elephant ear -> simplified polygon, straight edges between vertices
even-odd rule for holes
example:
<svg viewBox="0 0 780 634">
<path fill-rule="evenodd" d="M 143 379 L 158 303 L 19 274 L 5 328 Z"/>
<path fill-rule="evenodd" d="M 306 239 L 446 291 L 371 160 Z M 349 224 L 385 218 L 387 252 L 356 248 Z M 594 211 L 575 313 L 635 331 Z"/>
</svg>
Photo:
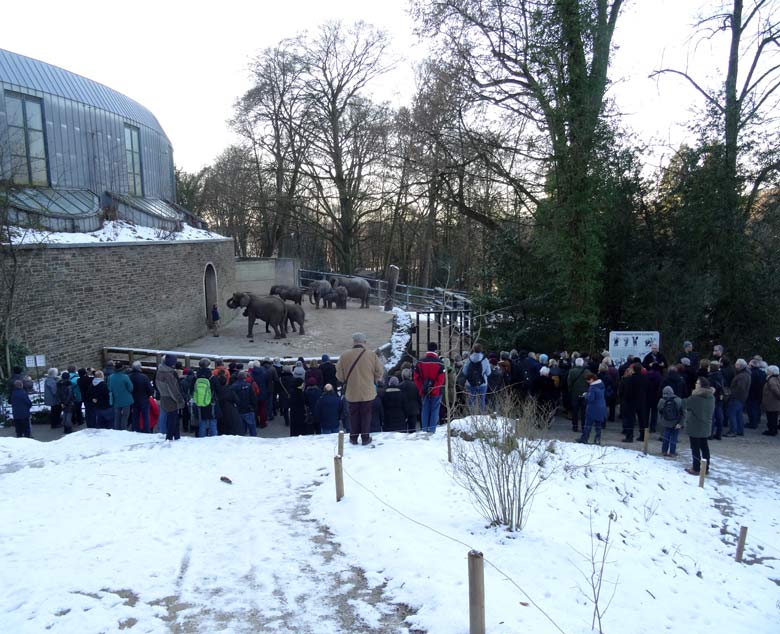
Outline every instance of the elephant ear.
<svg viewBox="0 0 780 634">
<path fill-rule="evenodd" d="M 242 293 L 240 297 L 239 302 L 239 306 L 243 307 L 247 307 L 249 304 L 251 300 L 250 296 L 246 293 Z"/>
</svg>

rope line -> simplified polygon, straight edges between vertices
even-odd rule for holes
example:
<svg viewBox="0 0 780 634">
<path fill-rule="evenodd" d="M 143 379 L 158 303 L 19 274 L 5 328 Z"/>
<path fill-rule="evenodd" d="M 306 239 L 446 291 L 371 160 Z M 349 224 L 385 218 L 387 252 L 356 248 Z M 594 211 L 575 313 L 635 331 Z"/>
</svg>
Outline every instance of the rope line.
<svg viewBox="0 0 780 634">
<path fill-rule="evenodd" d="M 409 516 L 393 506 L 381 498 L 375 493 L 351 475 L 342 465 L 342 471 L 356 484 L 372 496 L 382 504 L 407 520 L 419 526 L 427 529 L 449 540 L 466 547 L 470 550 L 477 550 L 470 545 L 456 538 L 450 536 L 432 527 Z M 483 555 L 483 560 L 520 591 L 525 598 L 562 634 L 566 634 L 563 630 L 544 609 L 538 605 L 528 593 L 513 579 L 506 573 L 500 569 Z"/>
</svg>

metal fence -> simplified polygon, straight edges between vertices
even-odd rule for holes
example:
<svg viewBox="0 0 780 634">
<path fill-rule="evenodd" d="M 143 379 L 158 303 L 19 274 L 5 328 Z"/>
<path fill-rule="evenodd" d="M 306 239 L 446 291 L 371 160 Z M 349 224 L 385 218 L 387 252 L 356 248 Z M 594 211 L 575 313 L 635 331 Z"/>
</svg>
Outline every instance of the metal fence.
<svg viewBox="0 0 780 634">
<path fill-rule="evenodd" d="M 417 311 L 414 316 L 415 323 L 413 333 L 416 344 L 413 353 L 417 358 L 421 358 L 426 351 L 429 342 L 436 342 L 441 355 L 450 357 L 457 352 L 461 357 L 471 348 L 472 316 L 471 310 L 434 310 L 432 311 Z"/>
</svg>

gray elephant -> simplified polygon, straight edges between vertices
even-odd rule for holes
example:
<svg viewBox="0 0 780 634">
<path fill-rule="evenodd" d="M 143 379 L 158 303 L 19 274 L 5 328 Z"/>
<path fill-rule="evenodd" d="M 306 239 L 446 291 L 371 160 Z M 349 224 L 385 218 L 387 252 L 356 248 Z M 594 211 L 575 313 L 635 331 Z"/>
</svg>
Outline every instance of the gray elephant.
<svg viewBox="0 0 780 634">
<path fill-rule="evenodd" d="M 319 304 L 323 294 L 329 292 L 331 289 L 331 283 L 325 280 L 317 280 L 310 283 L 308 287 L 308 292 L 310 303 L 315 304 L 316 309 L 320 308 Z"/>
<path fill-rule="evenodd" d="M 331 278 L 331 285 L 335 288 L 340 286 L 346 288 L 348 293 L 348 297 L 356 298 L 361 300 L 361 308 L 369 308 L 369 295 L 371 289 L 369 283 L 366 279 L 358 277 L 347 278 L 347 277 L 335 276 Z"/>
<path fill-rule="evenodd" d="M 260 296 L 247 292 L 235 292 L 226 302 L 228 307 L 232 309 L 245 308 L 244 314 L 248 317 L 248 338 L 252 339 L 254 323 L 258 319 L 266 322 L 274 329 L 275 339 L 286 338 L 285 323 L 287 319 L 287 306 L 278 296 Z"/>
<path fill-rule="evenodd" d="M 286 303 L 285 305 L 287 310 L 287 320 L 285 323 L 285 332 L 287 332 L 288 324 L 292 331 L 296 332 L 295 324 L 297 323 L 299 327 L 299 332 L 301 335 L 305 334 L 304 328 L 305 312 L 302 307 L 295 304 L 290 304 Z M 266 332 L 269 332 L 269 326 L 266 322 Z"/>
<path fill-rule="evenodd" d="M 297 287 L 282 285 L 275 285 L 271 287 L 269 294 L 272 295 L 277 295 L 282 298 L 280 299 L 293 301 L 295 304 L 302 305 L 302 296 L 307 290 Z"/>
<path fill-rule="evenodd" d="M 322 297 L 324 307 L 326 304 L 328 308 L 333 308 L 334 304 L 336 308 L 345 309 L 347 308 L 347 302 L 348 292 L 346 288 L 342 286 L 339 286 L 335 288 L 331 287 Z"/>
</svg>

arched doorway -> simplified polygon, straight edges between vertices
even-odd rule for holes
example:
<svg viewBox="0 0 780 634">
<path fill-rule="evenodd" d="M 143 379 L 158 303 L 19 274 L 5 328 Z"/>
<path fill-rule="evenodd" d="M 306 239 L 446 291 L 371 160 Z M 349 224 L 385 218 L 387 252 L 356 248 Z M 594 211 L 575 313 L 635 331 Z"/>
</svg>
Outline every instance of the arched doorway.
<svg viewBox="0 0 780 634">
<path fill-rule="evenodd" d="M 211 308 L 213 304 L 218 303 L 217 290 L 217 281 L 215 267 L 210 263 L 206 265 L 204 273 L 204 290 L 205 312 L 206 322 L 211 328 L 212 322 Z"/>
</svg>

